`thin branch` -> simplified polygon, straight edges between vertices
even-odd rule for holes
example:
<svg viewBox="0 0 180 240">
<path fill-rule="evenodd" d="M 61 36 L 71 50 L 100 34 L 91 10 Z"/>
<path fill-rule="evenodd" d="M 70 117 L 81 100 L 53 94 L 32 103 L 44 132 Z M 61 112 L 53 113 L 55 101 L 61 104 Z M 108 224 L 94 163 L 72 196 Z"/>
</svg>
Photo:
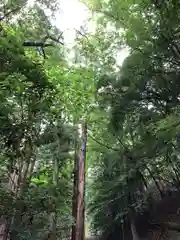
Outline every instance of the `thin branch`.
<svg viewBox="0 0 180 240">
<path fill-rule="evenodd" d="M 62 34 L 57 38 L 47 35 L 43 40 L 44 41 L 38 42 L 25 42 L 24 41 L 23 46 L 28 47 L 39 47 L 41 50 L 42 54 L 45 60 L 46 57 L 44 49 L 45 47 L 54 46 L 54 44 L 52 43 L 44 43 L 49 39 L 50 39 L 54 42 L 59 43 L 62 45 L 64 45 L 64 43 L 60 41 L 60 39 L 62 36 Z"/>
<path fill-rule="evenodd" d="M 51 43 L 47 44 L 46 44 L 42 42 L 25 42 L 24 41 L 23 46 L 28 47 L 44 47 L 53 46 L 55 45 Z"/>
<path fill-rule="evenodd" d="M 88 137 L 89 137 L 94 141 L 100 145 L 107 148 L 107 149 L 112 150 L 118 152 L 119 152 L 119 149 L 118 148 L 114 148 L 103 143 L 99 141 L 90 135 L 88 133 Z"/>
<path fill-rule="evenodd" d="M 62 45 L 64 45 L 64 43 L 60 41 L 60 39 L 62 35 L 62 33 L 59 38 L 56 38 L 51 36 L 47 36 L 42 40 L 44 41 L 38 42 L 31 42 L 27 41 L 29 42 L 25 42 L 24 41 L 23 46 L 34 47 L 43 47 L 54 46 L 54 44 L 52 43 L 46 43 L 47 40 L 50 39 L 54 42 L 59 43 Z"/>
<path fill-rule="evenodd" d="M 44 43 L 49 39 L 53 41 L 61 44 L 64 45 L 64 43 L 60 41 L 61 37 L 62 39 L 63 31 L 58 38 L 52 37 L 54 36 L 47 35 L 43 40 Z"/>
<path fill-rule="evenodd" d="M 14 13 L 15 13 L 21 9 L 22 8 L 18 6 L 18 7 L 15 8 L 11 10 L 6 13 L 5 8 L 4 9 L 4 16 L 0 16 L 0 21 L 4 20 L 6 18 L 10 15 Z"/>
<path fill-rule="evenodd" d="M 169 230 L 174 231 L 180 232 L 180 224 L 172 222 L 167 222 L 160 224 L 160 226 L 164 226 L 169 229 Z"/>
</svg>

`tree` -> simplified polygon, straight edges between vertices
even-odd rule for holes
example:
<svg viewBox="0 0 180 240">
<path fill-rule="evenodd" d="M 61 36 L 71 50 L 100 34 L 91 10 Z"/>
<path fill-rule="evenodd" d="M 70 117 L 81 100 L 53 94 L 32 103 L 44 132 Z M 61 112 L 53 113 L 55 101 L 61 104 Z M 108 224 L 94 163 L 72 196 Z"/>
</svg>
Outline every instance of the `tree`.
<svg viewBox="0 0 180 240">
<path fill-rule="evenodd" d="M 125 230 L 128 238 L 130 226 L 126 228 L 128 221 L 132 222 L 137 219 L 138 211 L 143 211 L 144 206 L 148 209 L 149 201 L 147 197 L 151 185 L 153 181 L 163 199 L 164 193 L 160 181 L 169 182 L 174 186 L 178 186 L 179 174 L 177 170 L 179 166 L 176 134 L 178 131 L 179 124 L 175 117 L 178 113 L 179 105 L 179 89 L 177 81 L 179 73 L 178 63 L 179 58 L 176 34 L 173 29 L 177 29 L 177 22 L 180 16 L 175 9 L 178 3 L 170 2 L 165 2 L 166 7 L 159 8 L 157 5 L 147 1 L 128 2 L 110 1 L 107 3 L 101 1 L 96 7 L 96 12 L 100 12 L 105 19 L 102 23 L 103 25 L 107 18 L 112 21 L 112 26 L 116 26 L 113 31 L 118 31 L 120 26 L 124 30 L 121 36 L 124 37 L 124 41 L 130 50 L 130 55 L 124 62 L 122 67 L 119 72 L 112 74 L 111 72 L 99 79 L 98 83 L 101 90 L 101 105 L 111 110 L 106 114 L 111 117 L 111 129 L 116 138 L 113 146 L 107 146 L 117 151 L 118 157 L 114 153 L 108 157 L 109 154 L 99 154 L 103 160 L 95 164 L 95 176 L 93 177 L 92 194 L 94 200 L 91 200 L 91 205 L 90 212 L 93 213 L 93 221 L 95 230 L 101 233 L 103 238 L 118 238 Z M 101 32 L 101 38 L 106 40 L 107 34 Z M 172 163 L 171 158 L 176 155 L 176 161 Z M 96 188 L 101 189 L 96 195 Z M 118 206 L 123 208 L 117 212 Z M 134 239 L 138 237 L 132 232 Z M 108 218 L 103 217 L 105 212 Z M 138 234 L 142 234 L 139 228 Z M 167 15 L 172 17 L 167 19 Z M 109 169 L 109 165 L 114 167 Z M 123 230 L 119 233 L 119 229 Z"/>
<path fill-rule="evenodd" d="M 69 234 L 69 230 L 68 223 L 71 227 L 72 221 L 70 210 L 71 200 L 71 195 L 69 188 L 71 185 L 71 157 L 67 153 L 70 149 L 71 137 L 63 131 L 63 123 L 59 123 L 57 131 L 53 134 L 52 129 L 56 129 L 57 121 L 62 114 L 56 106 L 59 102 L 57 95 L 58 92 L 56 86 L 49 81 L 46 71 L 42 65 L 39 57 L 32 56 L 30 52 L 24 51 L 22 34 L 23 30 L 17 25 L 7 26 L 3 20 L 0 40 L 1 48 L 1 143 L 1 177 L 2 181 L 1 190 L 1 195 L 4 200 L 1 204 L 1 239 L 7 239 L 10 237 L 14 239 L 32 238 L 41 239 L 55 234 L 56 236 Z M 45 154 L 49 147 L 49 155 L 49 163 L 45 162 Z M 48 217 L 56 214 L 56 222 Z M 68 143 L 64 150 L 66 154 L 64 156 L 62 145 Z M 55 226 L 57 232 L 52 231 L 52 226 Z M 43 156 L 39 159 L 39 154 L 43 152 Z M 48 229 L 48 223 L 52 223 L 50 229 Z M 52 184 L 52 176 L 54 172 L 54 180 Z M 64 225 L 60 224 L 63 219 Z M 52 208 L 55 202 L 55 209 Z M 65 126 L 71 131 L 69 126 Z M 63 141 L 59 146 L 59 141 Z M 70 161 L 70 166 L 66 163 Z"/>
<path fill-rule="evenodd" d="M 91 8 L 95 12 L 96 32 L 85 35 L 80 31 L 74 49 L 76 55 L 74 63 L 70 65 L 65 59 L 62 47 L 62 32 L 51 24 L 51 20 L 45 13 L 46 1 L 35 1 L 34 5 L 28 6 L 26 1 L 17 2 L 17 8 L 14 1 L 0 4 L 2 10 L 0 37 L 0 80 L 1 84 L 0 97 L 0 143 L 1 149 L 0 160 L 0 194 L 2 201 L 0 207 L 1 220 L 0 231 L 0 239 L 62 239 L 70 237 L 73 225 L 72 240 L 84 240 L 84 232 L 85 198 L 88 204 L 87 220 L 91 222 L 91 231 L 103 239 L 133 238 L 135 240 L 146 237 L 149 229 L 155 230 L 157 225 L 162 232 L 167 229 L 179 232 L 180 226 L 169 221 L 166 209 L 170 210 L 177 216 L 180 177 L 179 172 L 180 165 L 179 156 L 179 60 L 179 3 L 173 1 L 165 1 L 163 6 L 160 2 L 142 1 L 97 1 L 91 2 Z M 129 55 L 119 68 L 116 57 L 124 46 L 129 50 Z M 55 9 L 56 1 L 50 4 L 51 11 Z"/>
</svg>

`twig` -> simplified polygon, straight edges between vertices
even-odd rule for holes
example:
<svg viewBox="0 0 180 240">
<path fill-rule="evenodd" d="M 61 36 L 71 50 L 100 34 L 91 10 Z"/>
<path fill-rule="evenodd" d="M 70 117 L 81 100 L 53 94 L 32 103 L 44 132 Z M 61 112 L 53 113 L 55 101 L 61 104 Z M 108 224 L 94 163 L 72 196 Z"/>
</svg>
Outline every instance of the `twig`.
<svg viewBox="0 0 180 240">
<path fill-rule="evenodd" d="M 0 16 L 0 21 L 4 20 L 4 19 L 13 13 L 14 13 L 20 10 L 22 8 L 18 6 L 18 7 L 15 8 L 6 13 L 5 12 L 5 6 L 4 9 L 4 16 Z"/>
<path fill-rule="evenodd" d="M 118 148 L 114 148 L 107 145 L 99 141 L 90 135 L 88 133 L 88 137 L 89 137 L 97 143 L 102 146 L 107 148 L 108 149 L 118 152 L 120 150 Z"/>
</svg>

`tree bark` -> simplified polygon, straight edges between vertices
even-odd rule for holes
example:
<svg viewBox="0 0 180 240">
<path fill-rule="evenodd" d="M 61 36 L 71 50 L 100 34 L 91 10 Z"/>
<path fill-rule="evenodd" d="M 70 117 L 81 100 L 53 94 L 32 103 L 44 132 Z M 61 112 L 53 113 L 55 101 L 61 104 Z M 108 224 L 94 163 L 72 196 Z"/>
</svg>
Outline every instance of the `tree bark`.
<svg viewBox="0 0 180 240">
<path fill-rule="evenodd" d="M 0 240 L 9 240 L 10 239 L 9 234 L 9 230 L 8 225 L 9 227 L 8 220 L 4 219 L 6 218 L 1 217 L 0 224 Z"/>
<path fill-rule="evenodd" d="M 50 215 L 50 227 L 49 240 L 56 240 L 57 238 L 56 228 L 57 216 L 56 202 L 52 201 L 52 209 L 53 209 Z M 54 165 L 53 178 L 53 182 L 54 188 L 56 188 L 58 183 L 59 166 L 58 160 L 56 156 L 54 159 Z"/>
<path fill-rule="evenodd" d="M 151 176 L 153 180 L 157 188 L 157 189 L 159 192 L 161 199 L 163 199 L 163 192 L 162 192 L 160 184 L 159 184 L 154 175 L 150 169 L 150 167 L 149 169 L 146 165 L 146 168 L 150 175 L 150 178 Z"/>
<path fill-rule="evenodd" d="M 131 222 L 131 231 L 133 239 L 134 240 L 140 240 L 139 236 L 136 229 L 135 223 L 132 219 Z"/>
<path fill-rule="evenodd" d="M 74 146 L 75 150 L 74 157 L 74 176 L 73 189 L 72 206 L 72 215 L 75 221 L 75 222 L 72 227 L 71 238 L 71 240 L 76 240 L 76 232 L 77 216 L 77 204 L 78 188 L 78 160 L 77 151 L 78 143 L 77 136 L 78 138 L 78 134 L 76 131 L 75 135 Z"/>
<path fill-rule="evenodd" d="M 130 224 L 132 236 L 133 240 L 140 240 L 140 238 L 137 232 L 137 231 L 135 223 L 135 215 L 134 217 L 135 214 L 133 209 L 129 209 L 129 214 Z"/>
<path fill-rule="evenodd" d="M 85 211 L 85 204 L 84 200 L 85 196 L 85 169 L 86 153 L 87 135 L 87 123 L 85 120 L 83 125 L 82 123 L 82 144 L 80 152 L 78 167 L 78 189 L 77 208 L 77 213 L 76 236 L 76 240 L 84 240 L 84 229 Z"/>
</svg>

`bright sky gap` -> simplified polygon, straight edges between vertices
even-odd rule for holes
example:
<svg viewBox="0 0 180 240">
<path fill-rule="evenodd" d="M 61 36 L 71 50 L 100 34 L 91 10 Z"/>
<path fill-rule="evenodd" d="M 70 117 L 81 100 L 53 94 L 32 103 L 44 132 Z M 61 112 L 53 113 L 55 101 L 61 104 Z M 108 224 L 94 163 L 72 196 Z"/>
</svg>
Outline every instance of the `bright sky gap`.
<svg viewBox="0 0 180 240">
<path fill-rule="evenodd" d="M 86 24 L 88 19 L 91 15 L 86 5 L 79 0 L 60 0 L 60 11 L 55 14 L 55 19 L 52 19 L 52 21 L 53 25 L 57 26 L 63 33 L 65 41 L 66 46 L 70 49 L 73 46 L 75 37 L 75 29 L 80 31 L 80 27 L 85 25 Z M 118 52 L 116 57 L 117 61 L 117 64 L 120 66 L 125 58 L 126 56 L 127 58 L 128 53 L 127 49 L 123 49 Z M 32 5 L 34 1 L 35 0 L 29 0 L 29 4 Z M 47 13 L 49 16 L 48 12 Z"/>
</svg>

